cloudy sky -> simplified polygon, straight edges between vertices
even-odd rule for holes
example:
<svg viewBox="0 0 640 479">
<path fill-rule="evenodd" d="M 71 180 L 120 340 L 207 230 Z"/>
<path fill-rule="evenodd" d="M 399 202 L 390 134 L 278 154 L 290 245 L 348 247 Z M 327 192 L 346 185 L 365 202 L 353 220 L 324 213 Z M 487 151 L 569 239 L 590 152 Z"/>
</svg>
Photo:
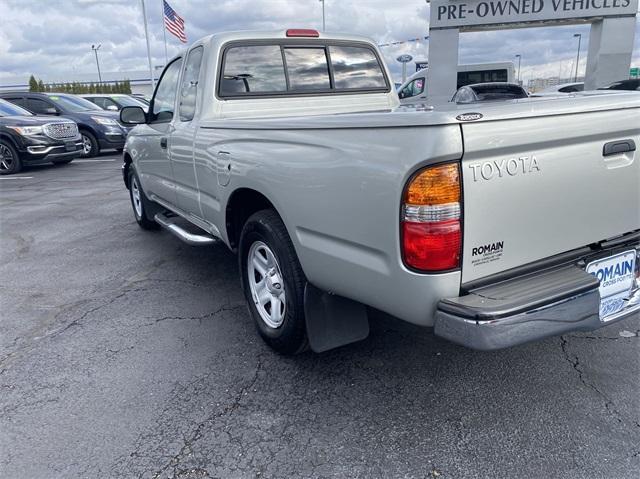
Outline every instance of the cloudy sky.
<svg viewBox="0 0 640 479">
<path fill-rule="evenodd" d="M 91 48 L 91 44 L 102 44 L 99 54 L 102 72 L 146 70 L 147 62 L 140 0 L 0 0 L 0 85 L 26 81 L 31 73 L 46 80 L 58 80 L 78 75 L 95 73 L 95 61 Z M 583 33 L 581 71 L 584 71 L 589 29 L 587 25 L 488 32 L 468 33 L 461 36 L 460 63 L 469 63 L 513 60 L 515 54 L 522 54 L 522 76 L 525 81 L 533 77 L 568 76 L 574 65 L 577 46 L 573 33 Z M 187 35 L 191 41 L 210 33 L 232 30 L 265 29 L 271 30 L 292 27 L 321 28 L 321 3 L 316 0 L 169 0 L 172 7 L 185 19 Z M 381 43 L 423 36 L 428 32 L 429 8 L 424 0 L 326 0 L 326 31 L 364 34 Z M 161 0 L 146 0 L 153 65 L 164 64 L 164 50 L 162 31 Z M 417 58 L 426 58 L 428 43 L 422 42 L 382 48 L 397 80 L 400 75 L 399 64 L 393 60 L 400 54 L 408 53 Z M 640 67 L 640 27 L 637 22 L 633 64 Z M 169 57 L 182 47 L 175 37 L 167 34 Z"/>
</svg>

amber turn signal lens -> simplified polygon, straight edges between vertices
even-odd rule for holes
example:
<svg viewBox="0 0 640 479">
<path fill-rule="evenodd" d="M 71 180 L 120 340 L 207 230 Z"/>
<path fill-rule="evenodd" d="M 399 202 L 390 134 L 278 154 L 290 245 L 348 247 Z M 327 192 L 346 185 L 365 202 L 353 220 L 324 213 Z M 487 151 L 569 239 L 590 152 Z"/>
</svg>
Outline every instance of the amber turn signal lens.
<svg viewBox="0 0 640 479">
<path fill-rule="evenodd" d="M 433 205 L 451 203 L 455 203 L 460 201 L 460 183 L 459 166 L 456 162 L 433 167 L 427 168 L 422 171 L 411 180 L 405 194 L 405 204 L 414 205 Z"/>
</svg>

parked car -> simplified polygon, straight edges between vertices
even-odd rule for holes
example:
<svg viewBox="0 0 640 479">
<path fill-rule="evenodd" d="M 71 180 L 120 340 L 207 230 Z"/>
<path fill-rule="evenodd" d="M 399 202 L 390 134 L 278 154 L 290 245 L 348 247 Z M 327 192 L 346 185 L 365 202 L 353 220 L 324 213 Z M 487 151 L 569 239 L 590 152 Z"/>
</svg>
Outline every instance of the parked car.
<svg viewBox="0 0 640 479">
<path fill-rule="evenodd" d="M 54 116 L 62 115 L 76 122 L 82 137 L 82 157 L 92 157 L 98 154 L 101 149 L 111 149 L 122 150 L 129 129 L 119 125 L 117 112 L 104 111 L 96 105 L 75 95 L 60 93 L 8 92 L 2 92 L 0 97 L 15 104 L 37 115 Z"/>
<path fill-rule="evenodd" d="M 626 80 L 618 81 L 606 86 L 598 89 L 600 90 L 617 90 L 636 91 L 640 91 L 640 79 L 628 79 Z"/>
<path fill-rule="evenodd" d="M 463 104 L 492 101 L 521 99 L 529 96 L 525 89 L 518 84 L 508 83 L 492 82 L 494 83 L 484 83 L 468 85 L 459 88 L 453 97 L 451 101 L 459 104 Z"/>
<path fill-rule="evenodd" d="M 115 111 L 120 111 L 125 106 L 139 106 L 146 110 L 148 107 L 148 103 L 145 103 L 138 99 L 126 94 L 83 94 L 79 96 L 95 104 L 104 110 Z"/>
<path fill-rule="evenodd" d="M 534 97 L 553 96 L 559 96 L 559 95 L 575 93 L 584 91 L 584 82 L 575 82 L 573 83 L 566 83 L 552 86 L 538 92 L 532 94 L 530 95 Z"/>
<path fill-rule="evenodd" d="M 483 63 L 458 65 L 456 89 L 466 85 L 496 82 L 507 82 L 512 83 L 515 81 L 514 72 L 514 66 L 513 62 L 503 62 Z M 396 88 L 401 104 L 407 105 L 410 104 L 423 103 L 427 98 L 427 86 L 428 66 L 417 71 L 408 78 L 401 86 Z M 416 62 L 416 64 L 425 64 L 428 62 Z"/>
<path fill-rule="evenodd" d="M 127 139 L 122 170 L 135 219 L 141 228 L 152 229 L 160 225 L 191 245 L 207 245 L 219 240 L 239 255 L 241 283 L 247 303 L 260 334 L 272 348 L 285 353 L 325 350 L 365 338 L 368 333 L 367 305 L 407 321 L 434 329 L 436 335 L 475 349 L 498 349 L 567 332 L 597 329 L 640 311 L 640 163 L 635 145 L 640 141 L 640 94 L 602 92 L 578 97 L 437 106 L 429 112 L 399 107 L 399 100 L 376 44 L 364 37 L 319 33 L 311 29 L 267 33 L 239 32 L 204 37 L 166 64 L 147 115 L 140 107 L 123 107 L 120 120 L 136 126 Z M 166 258 L 168 249 L 158 249 L 157 258 Z"/>
<path fill-rule="evenodd" d="M 149 105 L 150 101 L 151 98 L 147 95 L 140 93 L 131 93 L 130 96 L 146 104 L 147 105 Z"/>
<path fill-rule="evenodd" d="M 64 118 L 56 118 L 37 116 L 22 108 L 4 100 L 0 99 L 0 176 L 19 172 L 24 165 L 40 164 L 50 162 L 54 164 L 66 164 L 80 156 L 82 147 L 81 138 L 76 124 L 71 120 Z"/>
</svg>

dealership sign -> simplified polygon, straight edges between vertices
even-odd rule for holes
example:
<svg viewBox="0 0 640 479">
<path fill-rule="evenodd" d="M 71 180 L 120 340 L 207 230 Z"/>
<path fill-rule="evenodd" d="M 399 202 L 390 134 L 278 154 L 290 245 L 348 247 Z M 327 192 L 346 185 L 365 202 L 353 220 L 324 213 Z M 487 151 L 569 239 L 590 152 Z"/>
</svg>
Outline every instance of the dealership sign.
<svg viewBox="0 0 640 479">
<path fill-rule="evenodd" d="M 431 0 L 431 7 L 430 28 L 467 28 L 536 22 L 542 22 L 591 19 L 603 17 L 634 15 L 638 12 L 638 0 Z"/>
</svg>

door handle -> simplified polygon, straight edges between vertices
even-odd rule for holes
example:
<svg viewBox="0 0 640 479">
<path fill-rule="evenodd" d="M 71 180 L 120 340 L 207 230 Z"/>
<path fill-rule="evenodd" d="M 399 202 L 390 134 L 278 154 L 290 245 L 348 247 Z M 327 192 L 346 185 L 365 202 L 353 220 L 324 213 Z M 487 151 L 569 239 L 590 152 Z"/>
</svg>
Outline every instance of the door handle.
<svg viewBox="0 0 640 479">
<path fill-rule="evenodd" d="M 164 137 L 160 138 L 160 147 L 164 149 L 166 149 L 168 145 L 168 142 L 167 137 Z"/>
<path fill-rule="evenodd" d="M 622 153 L 634 151 L 636 150 L 635 142 L 631 139 L 627 139 L 625 140 L 621 140 L 609 142 L 603 145 L 603 156 L 609 156 Z"/>
</svg>

